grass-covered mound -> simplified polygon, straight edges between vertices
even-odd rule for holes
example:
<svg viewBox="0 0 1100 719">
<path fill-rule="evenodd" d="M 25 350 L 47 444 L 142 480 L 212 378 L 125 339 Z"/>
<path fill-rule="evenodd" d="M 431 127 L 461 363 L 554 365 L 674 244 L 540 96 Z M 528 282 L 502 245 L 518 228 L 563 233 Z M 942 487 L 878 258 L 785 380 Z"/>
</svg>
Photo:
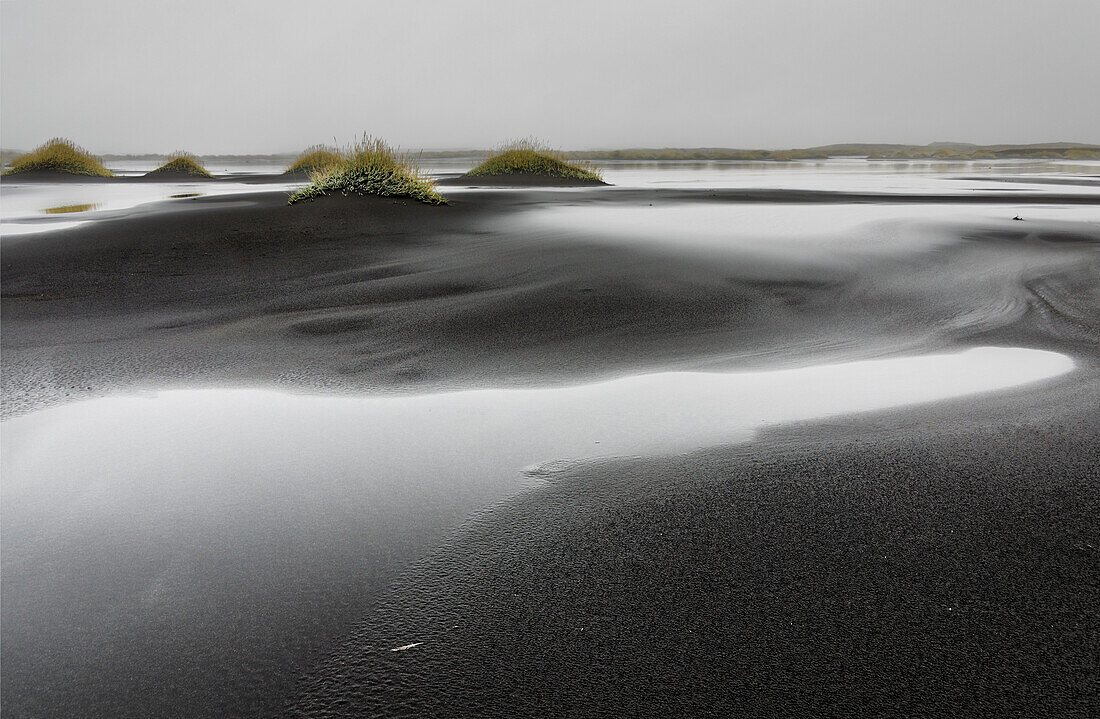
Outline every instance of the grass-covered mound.
<svg viewBox="0 0 1100 719">
<path fill-rule="evenodd" d="M 485 161 L 466 173 L 466 177 L 510 175 L 518 174 L 529 175 L 537 175 L 588 182 L 603 182 L 601 175 L 590 165 L 584 162 L 569 162 L 563 153 L 554 150 L 535 140 L 525 139 L 508 143 L 495 150 Z"/>
<path fill-rule="evenodd" d="M 287 170 L 285 174 L 300 173 L 311 173 L 325 170 L 341 162 L 343 158 L 336 148 L 323 145 L 316 145 L 308 148 L 299 155 Z"/>
<path fill-rule="evenodd" d="M 290 204 L 334 193 L 394 197 L 406 197 L 430 204 L 445 204 L 446 200 L 436 191 L 434 183 L 424 175 L 408 156 L 400 154 L 380 139 L 365 137 L 362 141 L 342 154 L 340 162 L 311 174 L 312 184 L 292 194 L 289 199 Z"/>
<path fill-rule="evenodd" d="M 30 152 L 14 159 L 9 169 L 3 172 L 4 176 L 35 171 L 56 172 L 97 177 L 113 177 L 112 173 L 104 167 L 99 159 L 66 138 L 53 138 Z"/>
<path fill-rule="evenodd" d="M 146 173 L 145 177 L 171 176 L 175 177 L 180 176 L 213 179 L 212 175 L 208 173 L 194 155 L 184 152 L 177 152 L 171 155 L 169 160 L 156 169 Z"/>
</svg>

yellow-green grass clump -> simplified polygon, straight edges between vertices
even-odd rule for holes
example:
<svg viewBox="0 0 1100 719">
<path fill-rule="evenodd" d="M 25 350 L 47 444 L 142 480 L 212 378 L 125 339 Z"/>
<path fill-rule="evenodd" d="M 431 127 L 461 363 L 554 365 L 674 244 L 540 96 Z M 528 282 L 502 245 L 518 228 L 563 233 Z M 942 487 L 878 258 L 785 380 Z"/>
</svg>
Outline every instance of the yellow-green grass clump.
<svg viewBox="0 0 1100 719">
<path fill-rule="evenodd" d="M 585 162 L 569 162 L 563 153 L 557 151 L 534 139 L 525 139 L 506 143 L 493 152 L 490 157 L 465 174 L 471 176 L 520 174 L 542 175 L 561 178 L 588 181 L 603 182 L 602 177 L 594 167 Z"/>
<path fill-rule="evenodd" d="M 340 162 L 311 174 L 312 184 L 292 194 L 289 199 L 290 204 L 334 193 L 394 197 L 406 197 L 430 204 L 446 204 L 446 200 L 436 191 L 434 183 L 422 173 L 410 157 L 397 152 L 381 139 L 364 137 L 359 143 L 343 153 Z"/>
<path fill-rule="evenodd" d="M 32 151 L 13 160 L 10 168 L 2 174 L 9 175 L 33 171 L 59 172 L 97 177 L 113 177 L 112 173 L 104 167 L 99 159 L 80 146 L 65 138 L 53 138 Z"/>
<path fill-rule="evenodd" d="M 155 170 L 149 172 L 146 176 L 152 176 L 160 174 L 187 175 L 204 178 L 214 178 L 211 174 L 202 166 L 197 157 L 189 153 L 178 151 L 171 155 L 167 161 Z"/>
<path fill-rule="evenodd" d="M 82 204 L 68 205 L 54 207 L 45 209 L 44 212 L 48 214 L 60 214 L 86 212 L 97 208 L 99 204 L 87 203 Z"/>
<path fill-rule="evenodd" d="M 341 162 L 343 158 L 336 148 L 323 145 L 315 145 L 308 148 L 300 154 L 287 170 L 286 174 L 301 172 L 311 173 L 325 170 Z"/>
</svg>

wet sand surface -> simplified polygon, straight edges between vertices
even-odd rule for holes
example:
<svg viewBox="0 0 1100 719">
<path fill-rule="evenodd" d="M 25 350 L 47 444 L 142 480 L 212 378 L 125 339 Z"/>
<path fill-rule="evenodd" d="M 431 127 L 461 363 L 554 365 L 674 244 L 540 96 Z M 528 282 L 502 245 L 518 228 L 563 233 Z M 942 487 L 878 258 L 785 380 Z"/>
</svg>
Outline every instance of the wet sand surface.
<svg viewBox="0 0 1100 719">
<path fill-rule="evenodd" d="M 1097 564 L 1100 503 L 1099 385 L 1094 371 L 1084 385 L 1055 387 L 980 407 L 951 408 L 777 430 L 754 442 L 665 459 L 608 462 L 571 471 L 480 518 L 401 578 L 328 663 L 312 675 L 291 716 L 403 715 L 408 716 L 1090 716 L 1100 691 Z M 1029 412 L 1024 408 L 1056 399 L 1068 403 L 1056 412 Z"/>
<path fill-rule="evenodd" d="M 68 402 L 151 388 L 249 386 L 324 393 L 409 394 L 467 388 L 558 386 L 653 371 L 774 369 L 995 345 L 1060 351 L 1078 365 L 1066 376 L 1012 390 L 920 407 L 773 428 L 749 442 L 667 457 L 588 461 L 518 483 L 487 508 L 482 493 L 431 507 L 412 529 L 365 500 L 333 514 L 322 502 L 268 537 L 211 519 L 204 548 L 149 552 L 94 525 L 58 528 L 47 516 L 29 528 L 5 497 L 2 702 L 7 716 L 387 716 L 779 715 L 840 713 L 1086 715 L 1097 699 L 1098 463 L 1100 238 L 1095 221 L 1010 220 L 1017 205 L 1095 209 L 1089 196 L 1014 192 L 902 197 L 843 193 L 588 188 L 563 190 L 462 190 L 443 208 L 379 198 L 329 198 L 288 208 L 283 192 L 192 199 L 184 212 L 153 206 L 125 217 L 5 242 L 3 270 L 3 411 L 20 422 Z M 607 241 L 603 229 L 559 231 L 533 217 L 545 208 L 847 204 L 1013 205 L 989 217 L 900 224 L 870 253 L 856 228 L 851 248 L 806 246 L 797 259 L 749 247 L 701 254 Z M 29 559 L 44 546 L 64 556 L 58 572 L 42 574 Z M 183 566 L 194 585 L 155 584 L 167 568 Z M 274 567 L 262 583 L 239 566 Z M 355 532 L 366 516 L 374 533 Z"/>
</svg>

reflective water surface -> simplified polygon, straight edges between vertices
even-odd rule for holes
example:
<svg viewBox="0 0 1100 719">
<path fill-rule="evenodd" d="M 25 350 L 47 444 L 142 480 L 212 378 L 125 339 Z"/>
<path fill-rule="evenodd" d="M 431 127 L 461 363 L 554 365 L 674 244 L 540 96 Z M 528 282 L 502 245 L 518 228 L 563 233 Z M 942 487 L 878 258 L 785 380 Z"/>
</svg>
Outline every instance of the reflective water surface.
<svg viewBox="0 0 1100 719">
<path fill-rule="evenodd" d="M 436 540 L 473 510 L 522 490 L 534 478 L 552 474 L 564 464 L 593 458 L 676 452 L 747 439 L 765 425 L 962 396 L 1051 378 L 1071 371 L 1075 363 L 1064 355 L 1036 350 L 986 347 L 955 353 L 748 373 L 656 373 L 567 388 L 484 390 L 410 396 L 315 397 L 256 390 L 197 390 L 99 399 L 45 410 L 6 421 L 2 437 L 5 618 L 26 641 L 40 641 L 51 604 L 61 608 L 97 577 L 116 584 L 109 593 L 84 599 L 95 604 L 110 596 L 131 606 L 128 622 L 188 599 L 201 587 L 285 573 L 304 561 L 337 561 L 352 545 L 399 559 L 404 553 L 394 533 Z M 273 553 L 240 555 L 237 550 L 260 542 L 280 549 Z M 211 566 L 194 563 L 212 552 L 220 558 Z M 78 652 L 81 642 L 59 642 Z M 235 602 L 231 590 L 217 601 Z"/>
<path fill-rule="evenodd" d="M 17 179 L 7 178 L 0 185 L 0 236 L 9 237 L 75 227 L 82 223 L 63 223 L 54 218 L 60 208 L 81 208 L 81 221 L 89 221 L 117 217 L 119 213 L 150 203 L 170 200 L 178 202 L 206 194 L 240 194 L 268 190 L 289 192 L 302 184 L 294 183 L 257 185 L 232 182 L 163 182 L 151 183 L 69 182 L 58 184 L 34 183 L 19 183 Z M 66 209 L 70 213 L 78 210 Z"/>
<path fill-rule="evenodd" d="M 805 190 L 848 192 L 966 194 L 976 192 L 1056 192 L 1100 196 L 1100 162 L 1012 160 L 964 162 L 932 161 L 889 162 L 839 158 L 830 160 L 783 162 L 646 162 L 604 161 L 596 163 L 610 184 L 625 188 L 737 188 Z M 48 220 L 43 208 L 92 204 L 98 212 L 124 210 L 154 201 L 205 194 L 235 194 L 269 189 L 289 192 L 302 185 L 303 181 L 258 186 L 245 182 L 250 175 L 278 175 L 286 169 L 283 165 L 221 164 L 207 168 L 216 175 L 238 177 L 241 181 L 142 184 L 101 182 L 52 184 L 20 183 L 17 176 L 0 181 L 0 235 L 11 236 L 76 226 Z M 436 160 L 428 158 L 422 162 L 423 171 L 436 176 L 463 173 L 472 167 L 474 159 Z M 117 161 L 108 165 L 120 176 L 137 176 L 153 168 L 148 161 Z M 445 191 L 459 194 L 465 189 L 451 186 Z M 94 212 L 86 219 L 96 219 Z"/>
</svg>

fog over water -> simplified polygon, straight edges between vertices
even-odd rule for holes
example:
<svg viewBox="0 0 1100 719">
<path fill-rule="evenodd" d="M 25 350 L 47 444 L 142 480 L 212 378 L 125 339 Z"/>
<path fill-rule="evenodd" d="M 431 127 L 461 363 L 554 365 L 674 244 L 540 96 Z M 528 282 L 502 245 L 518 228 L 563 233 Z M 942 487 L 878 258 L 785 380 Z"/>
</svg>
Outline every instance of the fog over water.
<svg viewBox="0 0 1100 719">
<path fill-rule="evenodd" d="M 97 152 L 166 152 L 182 147 L 198 153 L 262 153 L 284 151 L 370 132 L 405 147 L 487 147 L 508 138 L 535 135 L 562 147 L 687 146 L 784 147 L 855 141 L 1100 142 L 1100 94 L 1090 91 L 1100 59 L 1100 3 L 1084 0 L 885 3 L 872 0 L 659 3 L 651 1 L 535 4 L 498 1 L 397 3 L 344 1 L 306 4 L 283 1 L 162 3 L 10 0 L 2 3 L 2 146 L 27 149 L 56 134 L 69 137 Z"/>
</svg>

